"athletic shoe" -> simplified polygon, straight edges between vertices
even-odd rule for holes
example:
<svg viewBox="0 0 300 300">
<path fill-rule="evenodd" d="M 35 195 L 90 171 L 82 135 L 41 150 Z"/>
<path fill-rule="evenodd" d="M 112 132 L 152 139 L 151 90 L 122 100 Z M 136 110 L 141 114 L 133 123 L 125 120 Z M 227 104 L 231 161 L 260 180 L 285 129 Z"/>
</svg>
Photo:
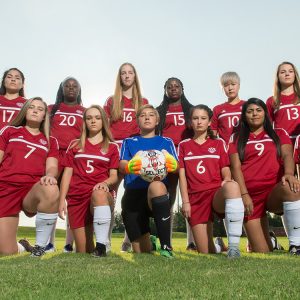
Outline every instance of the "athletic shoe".
<svg viewBox="0 0 300 300">
<path fill-rule="evenodd" d="M 274 232 L 272 231 L 270 231 L 269 234 L 272 241 L 273 246 L 273 250 L 284 250 L 284 249 L 278 241 L 278 240 Z"/>
<path fill-rule="evenodd" d="M 44 255 L 45 253 L 45 247 L 39 246 L 40 245 L 35 245 L 32 250 L 31 255 L 31 257 L 40 257 Z"/>
<path fill-rule="evenodd" d="M 18 243 L 22 245 L 26 251 L 26 252 L 30 252 L 31 254 L 33 247 L 28 240 L 24 238 L 25 239 L 20 239 Z"/>
<path fill-rule="evenodd" d="M 66 244 L 64 247 L 63 252 L 66 253 L 72 253 L 73 251 L 73 246 L 70 244 Z"/>
<path fill-rule="evenodd" d="M 298 255 L 296 256 L 300 255 L 300 246 L 291 245 L 289 248 L 289 253 L 292 255 Z"/>
<path fill-rule="evenodd" d="M 225 252 L 229 249 L 228 248 L 225 244 L 222 238 L 223 237 L 216 237 L 215 240 L 214 244 L 215 242 L 215 244 L 220 246 L 221 250 L 221 252 Z"/>
<path fill-rule="evenodd" d="M 93 253 L 92 254 L 93 257 L 105 257 L 107 255 L 106 252 L 106 246 L 104 244 L 100 243 L 96 243 L 96 246 Z"/>
<path fill-rule="evenodd" d="M 241 254 L 240 255 L 240 250 L 237 248 L 236 248 L 232 247 L 234 248 L 229 248 L 228 252 L 227 253 L 227 258 L 232 259 L 240 258 Z"/>
<path fill-rule="evenodd" d="M 186 248 L 187 251 L 197 251 L 197 248 L 195 244 L 193 243 L 195 242 L 191 242 L 191 244 L 190 242 Z"/>
<path fill-rule="evenodd" d="M 152 251 L 156 251 L 158 250 L 157 239 L 155 235 L 150 235 L 150 240 L 152 247 Z"/>
<path fill-rule="evenodd" d="M 166 246 L 163 247 L 163 248 L 159 250 L 160 256 L 162 256 L 170 259 L 174 258 L 173 254 L 171 249 L 170 249 Z"/>
<path fill-rule="evenodd" d="M 121 252 L 130 252 L 131 250 L 131 243 L 123 242 L 121 246 Z"/>
<path fill-rule="evenodd" d="M 52 243 L 48 243 L 45 248 L 45 251 L 46 253 L 55 252 L 55 248 L 53 244 Z"/>
</svg>

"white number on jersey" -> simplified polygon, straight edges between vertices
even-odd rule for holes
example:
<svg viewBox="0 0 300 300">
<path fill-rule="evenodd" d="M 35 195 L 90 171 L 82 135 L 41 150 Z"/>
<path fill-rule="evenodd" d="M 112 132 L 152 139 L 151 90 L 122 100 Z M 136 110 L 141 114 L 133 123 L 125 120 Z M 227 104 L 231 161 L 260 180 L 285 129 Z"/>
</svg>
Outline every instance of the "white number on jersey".
<svg viewBox="0 0 300 300">
<path fill-rule="evenodd" d="M 288 120 L 294 120 L 299 118 L 299 116 L 298 109 L 296 108 L 289 108 L 291 109 L 287 109 L 287 112 Z"/>
<path fill-rule="evenodd" d="M 206 170 L 204 166 L 202 166 L 203 161 L 202 160 L 197 164 L 196 171 L 197 169 L 197 173 L 201 174 L 205 173 Z"/>
<path fill-rule="evenodd" d="M 185 124 L 185 122 L 184 115 L 180 114 L 179 115 L 175 114 L 173 115 L 174 117 L 174 122 L 175 126 L 181 126 Z"/>
<path fill-rule="evenodd" d="M 132 112 L 127 112 L 129 113 L 123 112 L 123 122 L 132 122 L 133 118 L 132 116 Z"/>
<path fill-rule="evenodd" d="M 60 115 L 62 118 L 62 120 L 59 125 L 62 126 L 74 126 L 76 122 L 76 117 L 71 115 L 72 116 Z"/>
<path fill-rule="evenodd" d="M 13 117 L 15 111 L 13 110 L 3 110 L 3 123 L 7 123 L 11 121 Z"/>
<path fill-rule="evenodd" d="M 239 116 L 234 116 L 230 117 L 229 115 L 228 120 L 228 126 L 229 128 L 236 127 L 238 126 L 239 122 Z"/>
<path fill-rule="evenodd" d="M 258 144 L 255 144 L 255 149 L 259 151 L 258 156 L 261 156 L 264 150 L 264 144 L 260 143 L 256 143 Z"/>
<path fill-rule="evenodd" d="M 36 150 L 36 147 L 31 146 L 27 145 L 26 145 L 27 148 L 30 148 L 29 152 L 23 157 L 26 159 Z"/>
<path fill-rule="evenodd" d="M 94 172 L 94 168 L 92 164 L 94 161 L 92 160 L 87 160 L 87 168 L 86 173 L 90 173 Z"/>
</svg>

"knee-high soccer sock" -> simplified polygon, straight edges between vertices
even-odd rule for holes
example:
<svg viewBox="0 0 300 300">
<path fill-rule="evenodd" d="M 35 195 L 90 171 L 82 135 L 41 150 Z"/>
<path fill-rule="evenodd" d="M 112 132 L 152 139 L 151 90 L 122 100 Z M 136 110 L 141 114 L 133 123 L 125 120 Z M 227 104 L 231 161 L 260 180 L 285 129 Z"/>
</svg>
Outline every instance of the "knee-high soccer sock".
<svg viewBox="0 0 300 300">
<path fill-rule="evenodd" d="M 157 234 L 160 240 L 162 250 L 166 247 L 171 249 L 170 234 L 171 222 L 170 217 L 171 219 L 170 212 L 170 203 L 168 195 L 163 195 L 161 196 L 152 198 L 152 209 L 153 215 L 157 230 Z"/>
<path fill-rule="evenodd" d="M 239 246 L 240 238 L 242 234 L 242 230 L 244 215 L 244 207 L 243 203 L 242 198 L 237 198 L 235 199 L 226 199 L 225 202 L 225 219 L 228 237 L 228 247 L 230 248 L 234 247 L 238 248 Z"/>
<path fill-rule="evenodd" d="M 94 230 L 97 244 L 98 243 L 102 243 L 100 244 L 106 245 L 108 241 L 108 237 L 111 219 L 111 210 L 109 205 L 104 205 L 106 206 L 98 206 L 94 207 L 94 215 L 93 220 Z"/>
<path fill-rule="evenodd" d="M 288 236 L 289 241 L 289 245 L 300 246 L 300 200 L 296 200 L 298 201 L 290 202 L 283 202 L 284 219 Z"/>
<path fill-rule="evenodd" d="M 56 228 L 57 220 L 53 228 L 49 239 L 49 244 L 50 242 L 53 246 L 55 243 L 55 238 Z"/>
<path fill-rule="evenodd" d="M 45 247 L 46 246 L 48 242 L 53 229 L 56 223 L 57 218 L 58 214 L 56 213 L 45 213 L 37 212 L 36 217 L 36 245 L 43 247 Z"/>
</svg>

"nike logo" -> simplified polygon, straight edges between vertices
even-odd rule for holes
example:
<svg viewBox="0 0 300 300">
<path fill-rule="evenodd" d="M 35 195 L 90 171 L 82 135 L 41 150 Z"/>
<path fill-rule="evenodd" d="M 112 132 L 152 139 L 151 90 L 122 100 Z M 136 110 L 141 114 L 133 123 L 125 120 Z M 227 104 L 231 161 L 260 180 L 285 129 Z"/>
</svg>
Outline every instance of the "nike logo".
<svg viewBox="0 0 300 300">
<path fill-rule="evenodd" d="M 49 222 L 45 224 L 49 226 L 54 224 L 54 222 L 50 223 L 51 222 Z"/>
<path fill-rule="evenodd" d="M 165 221 L 169 219 L 171 217 L 169 216 L 166 218 L 165 219 L 163 216 L 162 221 Z"/>
<path fill-rule="evenodd" d="M 300 228 L 300 227 L 295 227 L 292 229 L 296 230 Z"/>
<path fill-rule="evenodd" d="M 230 223 L 233 222 L 239 222 L 239 220 L 231 220 L 230 218 Z"/>
</svg>

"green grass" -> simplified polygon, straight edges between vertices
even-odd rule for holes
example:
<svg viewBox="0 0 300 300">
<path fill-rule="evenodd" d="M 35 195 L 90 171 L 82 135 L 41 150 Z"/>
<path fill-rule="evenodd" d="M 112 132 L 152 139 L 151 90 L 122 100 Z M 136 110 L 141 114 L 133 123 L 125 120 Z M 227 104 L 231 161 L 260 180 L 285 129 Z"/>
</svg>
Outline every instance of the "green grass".
<svg viewBox="0 0 300 300">
<path fill-rule="evenodd" d="M 184 234 L 176 234 L 173 242 L 176 258 L 171 261 L 158 255 L 123 253 L 119 252 L 123 234 L 114 234 L 112 242 L 112 252 L 108 257 L 99 259 L 93 258 L 88 255 L 62 253 L 64 238 L 64 231 L 57 230 L 57 251 L 40 258 L 29 258 L 28 254 L 6 257 L 0 257 L 0 299 L 143 299 L 266 299 L 277 299 L 300 298 L 300 257 L 290 257 L 285 250 L 266 255 L 242 253 L 243 257 L 238 260 L 228 260 L 224 254 L 212 255 L 202 255 L 185 251 L 186 242 Z M 30 241 L 34 241 L 34 229 L 20 228 L 19 237 L 29 237 Z M 280 241 L 287 249 L 287 240 L 281 237 Z M 245 239 L 242 239 L 241 250 L 245 249 Z"/>
</svg>

